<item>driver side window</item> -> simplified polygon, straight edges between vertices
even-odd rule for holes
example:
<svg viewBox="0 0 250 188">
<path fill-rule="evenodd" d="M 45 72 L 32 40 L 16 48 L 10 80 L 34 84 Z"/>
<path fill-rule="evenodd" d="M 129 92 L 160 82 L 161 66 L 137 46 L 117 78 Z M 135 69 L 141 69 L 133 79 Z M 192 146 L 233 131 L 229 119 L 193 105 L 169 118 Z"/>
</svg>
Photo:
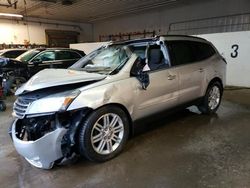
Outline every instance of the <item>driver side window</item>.
<svg viewBox="0 0 250 188">
<path fill-rule="evenodd" d="M 163 51 L 161 49 L 160 45 L 153 45 L 149 47 L 148 52 L 148 64 L 150 71 L 158 70 L 169 67 L 169 63 L 164 57 Z"/>
<path fill-rule="evenodd" d="M 142 63 L 144 64 L 143 71 L 153 71 L 158 70 L 169 67 L 169 60 L 166 60 L 166 58 L 164 56 L 162 49 L 160 45 L 152 45 L 148 47 L 146 45 L 144 46 L 133 46 L 132 49 L 133 53 L 134 53 L 140 58 Z"/>
<path fill-rule="evenodd" d="M 40 62 L 47 61 L 54 61 L 55 59 L 55 53 L 51 51 L 46 51 L 48 52 L 44 52 L 40 54 L 31 61 L 33 62 L 37 62 L 42 61 Z"/>
</svg>

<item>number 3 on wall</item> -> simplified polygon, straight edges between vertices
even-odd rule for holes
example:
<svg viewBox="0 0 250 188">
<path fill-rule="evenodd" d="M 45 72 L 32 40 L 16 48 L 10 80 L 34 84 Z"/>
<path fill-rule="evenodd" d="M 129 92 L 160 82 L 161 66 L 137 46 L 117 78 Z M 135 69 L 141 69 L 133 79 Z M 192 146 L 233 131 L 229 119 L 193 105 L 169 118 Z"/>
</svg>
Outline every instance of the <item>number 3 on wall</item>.
<svg viewBox="0 0 250 188">
<path fill-rule="evenodd" d="M 233 58 L 237 58 L 239 53 L 238 54 L 239 46 L 240 45 L 235 44 L 233 45 L 232 45 L 231 49 L 232 47 L 233 51 L 231 54 L 232 59 Z"/>
</svg>

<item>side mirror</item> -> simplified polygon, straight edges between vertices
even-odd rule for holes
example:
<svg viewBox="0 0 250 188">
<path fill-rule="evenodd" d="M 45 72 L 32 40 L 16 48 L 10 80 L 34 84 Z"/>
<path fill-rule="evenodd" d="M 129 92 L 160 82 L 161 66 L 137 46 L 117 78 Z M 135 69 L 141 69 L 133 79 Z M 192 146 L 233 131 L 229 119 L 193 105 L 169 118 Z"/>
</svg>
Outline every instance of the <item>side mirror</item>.
<svg viewBox="0 0 250 188">
<path fill-rule="evenodd" d="M 137 78 L 141 83 L 142 85 L 142 89 L 146 90 L 150 83 L 149 74 L 147 72 L 143 72 L 142 70 L 140 71 L 139 72 Z"/>
<path fill-rule="evenodd" d="M 141 83 L 142 85 L 142 89 L 146 90 L 146 89 L 149 85 L 150 83 L 149 76 L 147 72 L 143 72 L 143 68 L 146 64 L 141 58 L 137 58 L 131 70 L 131 76 L 133 76 L 137 78 Z"/>
<path fill-rule="evenodd" d="M 145 65 L 144 59 L 143 61 L 139 56 L 134 63 L 134 64 L 131 69 L 131 76 L 137 77 L 139 73 L 139 71 L 143 70 L 143 68 Z"/>
<path fill-rule="evenodd" d="M 40 59 L 36 59 L 31 62 L 30 63 L 36 66 L 37 65 L 41 64 L 42 62 L 42 60 Z"/>
</svg>

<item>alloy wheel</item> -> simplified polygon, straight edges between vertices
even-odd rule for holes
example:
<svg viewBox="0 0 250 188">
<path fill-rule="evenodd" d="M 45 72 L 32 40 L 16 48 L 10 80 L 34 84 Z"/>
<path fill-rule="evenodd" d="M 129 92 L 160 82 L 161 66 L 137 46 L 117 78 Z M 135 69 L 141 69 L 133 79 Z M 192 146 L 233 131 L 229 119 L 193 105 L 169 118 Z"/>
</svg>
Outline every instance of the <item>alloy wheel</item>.
<svg viewBox="0 0 250 188">
<path fill-rule="evenodd" d="M 213 110 L 218 107 L 218 104 L 219 106 L 221 96 L 219 87 L 215 85 L 216 86 L 213 86 L 209 92 L 208 101 L 208 105 L 211 110 Z"/>
<path fill-rule="evenodd" d="M 91 134 L 91 143 L 94 150 L 99 154 L 103 155 L 107 155 L 115 151 L 119 146 L 123 138 L 124 134 L 124 125 L 119 115 L 112 113 L 107 113 L 109 114 L 105 114 L 98 119 L 95 123 L 92 129 Z"/>
</svg>

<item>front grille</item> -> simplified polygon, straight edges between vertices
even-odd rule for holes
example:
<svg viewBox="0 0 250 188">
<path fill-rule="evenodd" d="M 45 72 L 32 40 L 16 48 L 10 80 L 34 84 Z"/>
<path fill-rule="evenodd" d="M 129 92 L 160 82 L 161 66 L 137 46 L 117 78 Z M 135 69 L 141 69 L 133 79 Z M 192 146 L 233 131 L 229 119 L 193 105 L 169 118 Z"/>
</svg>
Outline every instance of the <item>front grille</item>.
<svg viewBox="0 0 250 188">
<path fill-rule="evenodd" d="M 29 100 L 29 98 L 25 98 L 19 97 L 15 102 L 13 108 L 14 113 L 17 118 L 22 119 L 24 118 L 25 114 L 26 111 L 28 107 L 35 99 L 30 98 Z"/>
</svg>

